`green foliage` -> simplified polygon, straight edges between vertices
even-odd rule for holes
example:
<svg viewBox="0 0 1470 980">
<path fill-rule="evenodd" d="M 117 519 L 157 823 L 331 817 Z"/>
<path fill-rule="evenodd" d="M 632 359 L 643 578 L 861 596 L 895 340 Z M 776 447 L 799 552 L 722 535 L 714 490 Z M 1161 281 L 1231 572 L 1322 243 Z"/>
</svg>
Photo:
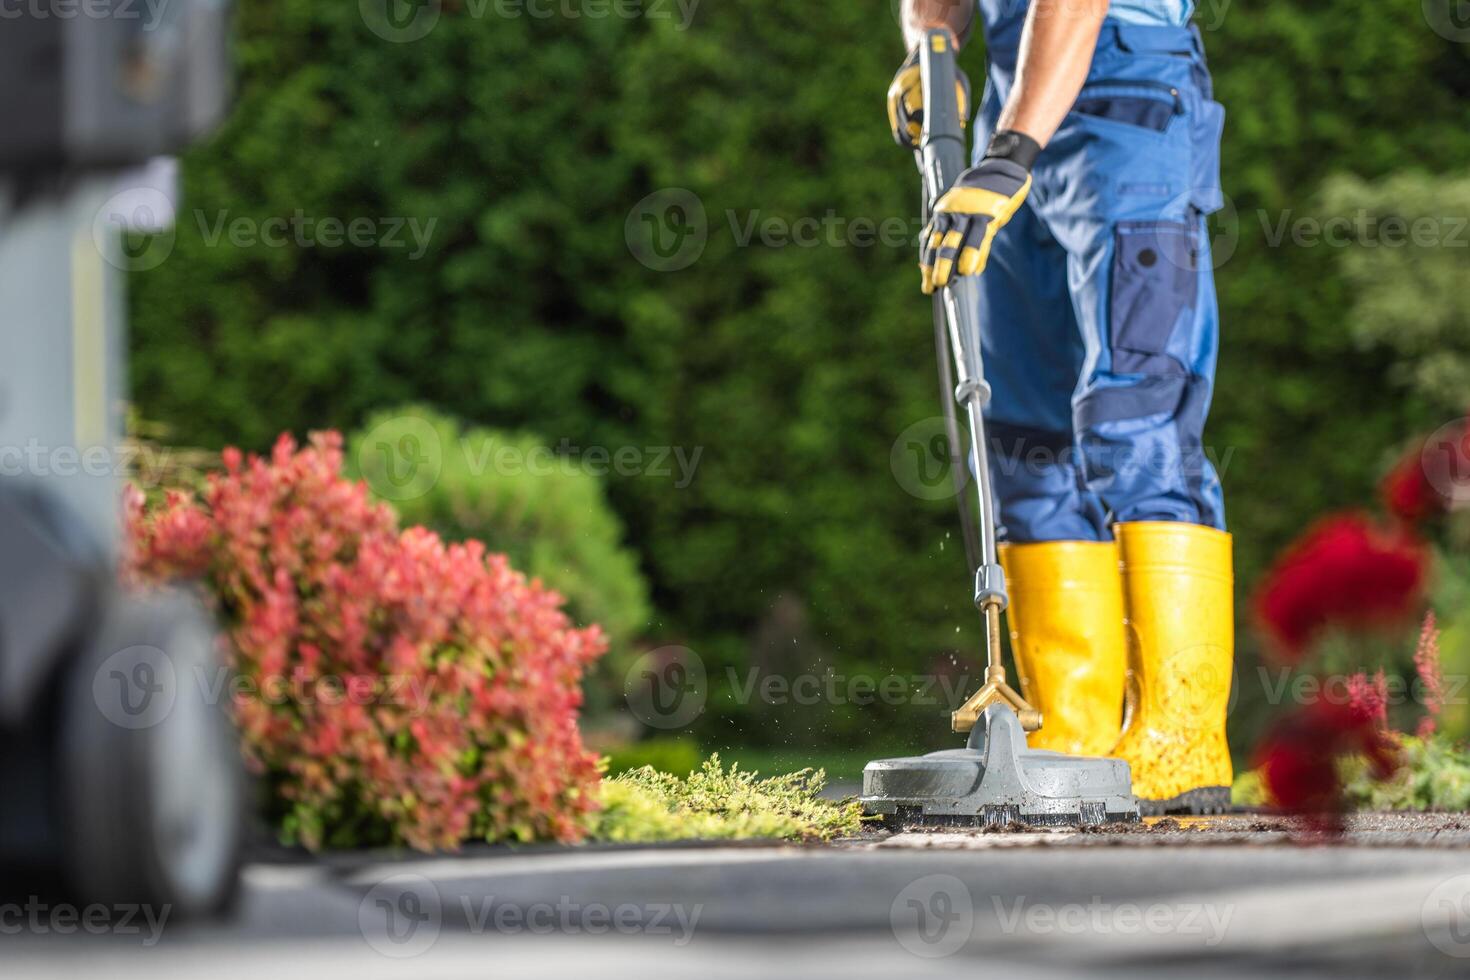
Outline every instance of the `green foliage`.
<svg viewBox="0 0 1470 980">
<path fill-rule="evenodd" d="M 650 614 L 647 584 L 641 575 L 636 554 L 624 547 L 622 523 L 608 505 L 599 476 L 578 459 L 560 456 L 536 437 L 479 428 L 463 430 L 458 422 L 423 406 L 404 406 L 372 416 L 349 441 L 348 453 L 356 475 L 393 504 L 403 525 L 424 525 L 451 541 L 477 539 L 510 557 L 513 566 L 541 580 L 567 598 L 570 612 L 578 622 L 602 625 L 615 649 L 625 652 L 647 626 Z M 430 478 L 423 487 L 396 488 L 388 468 L 402 464 L 403 440 L 426 455 L 422 464 Z"/>
<path fill-rule="evenodd" d="M 1470 754 L 1463 745 L 1445 737 L 1436 735 L 1425 739 L 1405 735 L 1399 737 L 1402 764 L 1398 774 L 1386 781 L 1375 780 L 1362 759 L 1350 759 L 1345 764 L 1344 796 L 1352 806 L 1362 810 L 1463 811 L 1470 809 Z"/>
<path fill-rule="evenodd" d="M 1463 743 L 1439 734 L 1424 738 L 1395 733 L 1400 755 L 1400 767 L 1397 773 L 1385 781 L 1373 776 L 1366 759 L 1351 756 L 1339 762 L 1343 785 L 1343 800 L 1352 809 L 1366 811 L 1429 811 L 1456 812 L 1470 809 L 1470 755 Z M 1243 806 L 1271 806 L 1272 801 L 1257 770 L 1239 773 L 1233 786 L 1232 803 Z"/>
<path fill-rule="evenodd" d="M 416 43 L 386 43 L 365 28 L 356 5 L 303 0 L 243 0 L 238 15 L 240 96 L 229 124 L 184 161 L 185 207 L 171 258 L 133 280 L 134 383 L 140 406 L 189 445 L 265 447 L 280 429 L 357 428 L 373 411 L 409 400 L 429 401 L 456 416 L 584 445 L 704 449 L 696 479 L 685 488 L 652 473 L 610 479 L 609 491 L 652 582 L 663 634 L 699 652 L 714 686 L 700 735 L 775 745 L 861 743 L 916 750 L 946 737 L 945 711 L 910 706 L 756 709 L 725 695 L 727 668 L 873 675 L 926 672 L 951 656 L 971 668 L 981 651 L 949 502 L 916 500 L 895 481 L 888 459 L 900 432 L 938 413 L 927 305 L 917 294 L 912 245 L 850 245 L 851 222 L 917 218 L 914 165 L 888 138 L 881 98 L 902 52 L 888 3 L 702 3 L 688 32 L 660 19 L 496 17 L 492 25 L 448 4 L 435 31 Z M 1235 206 L 1216 223 L 1233 249 L 1218 271 L 1224 326 L 1220 381 L 1207 441 L 1222 460 L 1243 588 L 1311 516 L 1368 497 L 1388 446 L 1438 420 L 1423 397 L 1364 399 L 1387 383 L 1395 368 L 1343 325 L 1359 298 L 1334 249 L 1270 242 L 1278 220 L 1307 214 L 1328 169 L 1375 181 L 1409 164 L 1432 173 L 1459 170 L 1470 153 L 1470 49 L 1426 29 L 1418 0 L 1285 1 L 1229 8 L 1207 39 L 1227 120 L 1223 183 Z M 434 227 L 424 258 L 407 248 L 239 247 L 207 236 L 221 211 L 256 221 L 300 212 L 315 218 L 411 218 Z M 624 226 L 637 201 L 668 186 L 699 195 L 710 234 L 701 260 L 677 273 L 649 270 L 629 255 Z M 818 247 L 739 242 L 749 220 L 823 218 L 839 218 L 835 239 Z M 1263 713 L 1249 687 L 1232 722 L 1236 742 L 1248 744 Z M 801 628 L 762 647 L 751 639 L 780 633 L 794 604 Z M 984 55 L 977 42 L 963 59 L 978 80 Z M 1245 629 L 1242 678 L 1254 663 Z"/>
<path fill-rule="evenodd" d="M 1232 788 L 1232 803 L 1237 806 L 1258 807 L 1271 806 L 1271 800 L 1261 775 L 1257 770 L 1247 770 L 1237 773 Z"/>
<path fill-rule="evenodd" d="M 1392 381 L 1401 389 L 1445 412 L 1446 419 L 1463 414 L 1470 405 L 1470 290 L 1465 289 L 1467 253 L 1470 248 L 1470 177 L 1431 177 L 1412 171 L 1369 182 L 1351 175 L 1327 180 L 1322 193 L 1322 211 L 1352 228 L 1347 237 L 1356 245 L 1341 250 L 1340 267 L 1355 296 L 1346 324 L 1363 348 L 1387 354 L 1390 360 Z"/>
<path fill-rule="evenodd" d="M 854 801 L 834 802 L 819 797 L 826 774 L 810 769 L 762 780 L 757 773 L 742 771 L 733 764 L 727 771 L 716 754 L 685 779 L 647 767 L 602 782 L 602 808 L 589 835 L 592 839 L 613 842 L 644 842 L 681 839 L 733 839 L 774 838 L 798 840 L 824 840 L 857 834 L 861 828 L 860 806 Z"/>
</svg>

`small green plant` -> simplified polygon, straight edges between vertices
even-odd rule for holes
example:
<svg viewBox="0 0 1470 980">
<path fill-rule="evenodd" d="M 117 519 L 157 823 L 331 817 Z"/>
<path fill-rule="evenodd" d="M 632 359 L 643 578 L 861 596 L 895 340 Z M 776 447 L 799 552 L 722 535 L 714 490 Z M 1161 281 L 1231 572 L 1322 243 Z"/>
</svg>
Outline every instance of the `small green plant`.
<svg viewBox="0 0 1470 980">
<path fill-rule="evenodd" d="M 830 801 L 819 796 L 827 778 L 822 770 L 806 770 L 761 780 L 758 773 L 739 770 L 738 764 L 725 768 L 716 754 L 685 779 L 646 766 L 602 782 L 602 811 L 594 817 L 591 839 L 613 842 L 647 842 L 684 839 L 752 839 L 827 840 L 860 832 L 861 811 L 856 801 Z"/>
<path fill-rule="evenodd" d="M 1434 734 L 1423 738 L 1407 735 L 1398 736 L 1401 764 L 1396 774 L 1386 781 L 1374 780 L 1361 759 L 1344 760 L 1344 795 L 1349 804 L 1358 809 L 1376 811 L 1462 811 L 1470 809 L 1470 755 L 1463 746 L 1444 736 Z"/>
</svg>

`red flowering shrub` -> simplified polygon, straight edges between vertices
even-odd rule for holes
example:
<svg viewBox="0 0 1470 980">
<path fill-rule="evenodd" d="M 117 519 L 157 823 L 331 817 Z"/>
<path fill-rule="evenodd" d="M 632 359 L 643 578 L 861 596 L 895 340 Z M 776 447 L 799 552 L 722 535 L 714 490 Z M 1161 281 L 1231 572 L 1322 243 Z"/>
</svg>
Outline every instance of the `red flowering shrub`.
<svg viewBox="0 0 1470 980">
<path fill-rule="evenodd" d="M 123 573 L 138 583 L 202 577 L 232 643 L 232 697 L 247 758 L 272 786 L 283 832 L 309 846 L 404 843 L 419 849 L 453 848 L 468 838 L 576 840 L 594 803 L 598 771 L 576 728 L 581 672 L 606 646 L 598 628 L 572 629 L 558 595 L 530 582 L 477 542 L 448 546 L 420 527 L 399 532 L 392 510 L 370 501 L 365 487 L 342 478 L 341 438 L 331 433 L 315 435 L 305 450 L 283 435 L 268 460 L 225 451 L 225 473 L 212 476 L 200 499 L 174 493 L 150 513 L 136 489 L 126 499 L 129 550 Z"/>
<path fill-rule="evenodd" d="M 1364 515 L 1350 513 L 1332 516 L 1318 523 L 1293 544 L 1266 574 L 1255 598 L 1256 615 L 1284 655 L 1295 661 L 1324 630 L 1333 626 L 1357 629 L 1398 622 L 1416 614 L 1429 570 L 1430 555 L 1426 546 L 1405 530 L 1380 528 Z"/>
<path fill-rule="evenodd" d="M 1306 817 L 1316 829 L 1330 833 L 1341 832 L 1345 805 L 1339 761 L 1352 756 L 1364 756 L 1375 779 L 1387 779 L 1399 765 L 1394 743 L 1381 721 L 1381 711 L 1365 704 L 1345 704 L 1322 700 L 1314 703 L 1277 725 L 1257 751 L 1256 763 L 1269 797 L 1281 807 Z"/>
<path fill-rule="evenodd" d="M 1435 615 L 1432 610 L 1426 614 L 1414 655 L 1415 670 L 1419 681 L 1426 714 L 1420 721 L 1417 731 L 1418 738 L 1428 738 L 1436 732 L 1439 716 L 1443 711 L 1445 695 L 1440 649 L 1440 634 Z"/>
</svg>

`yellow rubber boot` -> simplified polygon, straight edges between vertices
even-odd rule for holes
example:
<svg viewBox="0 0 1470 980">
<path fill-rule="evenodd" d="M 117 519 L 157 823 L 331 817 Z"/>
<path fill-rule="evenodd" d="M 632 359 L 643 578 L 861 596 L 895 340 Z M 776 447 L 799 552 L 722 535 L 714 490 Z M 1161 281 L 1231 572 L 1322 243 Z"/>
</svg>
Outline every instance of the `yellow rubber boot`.
<svg viewBox="0 0 1470 980">
<path fill-rule="evenodd" d="M 1122 590 L 1118 570 L 1118 553 L 1114 543 L 1065 541 L 1001 545 L 1000 559 L 1005 572 L 1010 602 L 1008 612 L 1012 649 L 1024 697 L 1043 715 L 1043 729 L 1028 736 L 1029 746 L 1082 755 L 1102 755 L 1114 745 L 1120 731 L 1124 693 L 1125 651 Z"/>
<path fill-rule="evenodd" d="M 1117 525 L 1115 532 L 1121 558 L 1128 641 L 1128 708 L 1123 736 L 1110 754 L 1130 762 L 1135 792 L 1146 812 L 1215 812 L 1228 805 L 1233 773 L 1225 732 L 1234 654 L 1232 539 L 1228 533 L 1202 526 L 1170 522 L 1140 522 Z"/>
</svg>

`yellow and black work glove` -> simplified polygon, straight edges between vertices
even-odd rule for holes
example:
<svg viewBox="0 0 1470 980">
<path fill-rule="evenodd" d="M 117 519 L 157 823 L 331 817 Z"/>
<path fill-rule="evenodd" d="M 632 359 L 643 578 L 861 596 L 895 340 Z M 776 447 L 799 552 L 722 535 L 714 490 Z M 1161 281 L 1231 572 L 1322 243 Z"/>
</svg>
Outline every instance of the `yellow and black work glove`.
<svg viewBox="0 0 1470 980">
<path fill-rule="evenodd" d="M 950 190 L 936 202 L 931 220 L 921 238 L 922 291 L 928 295 L 950 284 L 953 278 L 979 274 L 984 271 L 995 235 L 1021 207 L 1031 187 L 1031 168 L 1041 148 L 1033 139 L 1018 132 L 1004 131 L 995 134 L 986 157 L 976 166 L 962 173 Z"/>
<path fill-rule="evenodd" d="M 920 63 L 920 49 L 916 47 L 897 73 L 888 91 L 888 114 L 893 135 L 899 146 L 911 150 L 917 150 L 922 135 L 924 118 L 923 105 L 923 90 Z M 970 81 L 963 71 L 958 71 L 956 84 L 959 115 L 962 127 L 967 125 L 971 93 Z"/>
</svg>

